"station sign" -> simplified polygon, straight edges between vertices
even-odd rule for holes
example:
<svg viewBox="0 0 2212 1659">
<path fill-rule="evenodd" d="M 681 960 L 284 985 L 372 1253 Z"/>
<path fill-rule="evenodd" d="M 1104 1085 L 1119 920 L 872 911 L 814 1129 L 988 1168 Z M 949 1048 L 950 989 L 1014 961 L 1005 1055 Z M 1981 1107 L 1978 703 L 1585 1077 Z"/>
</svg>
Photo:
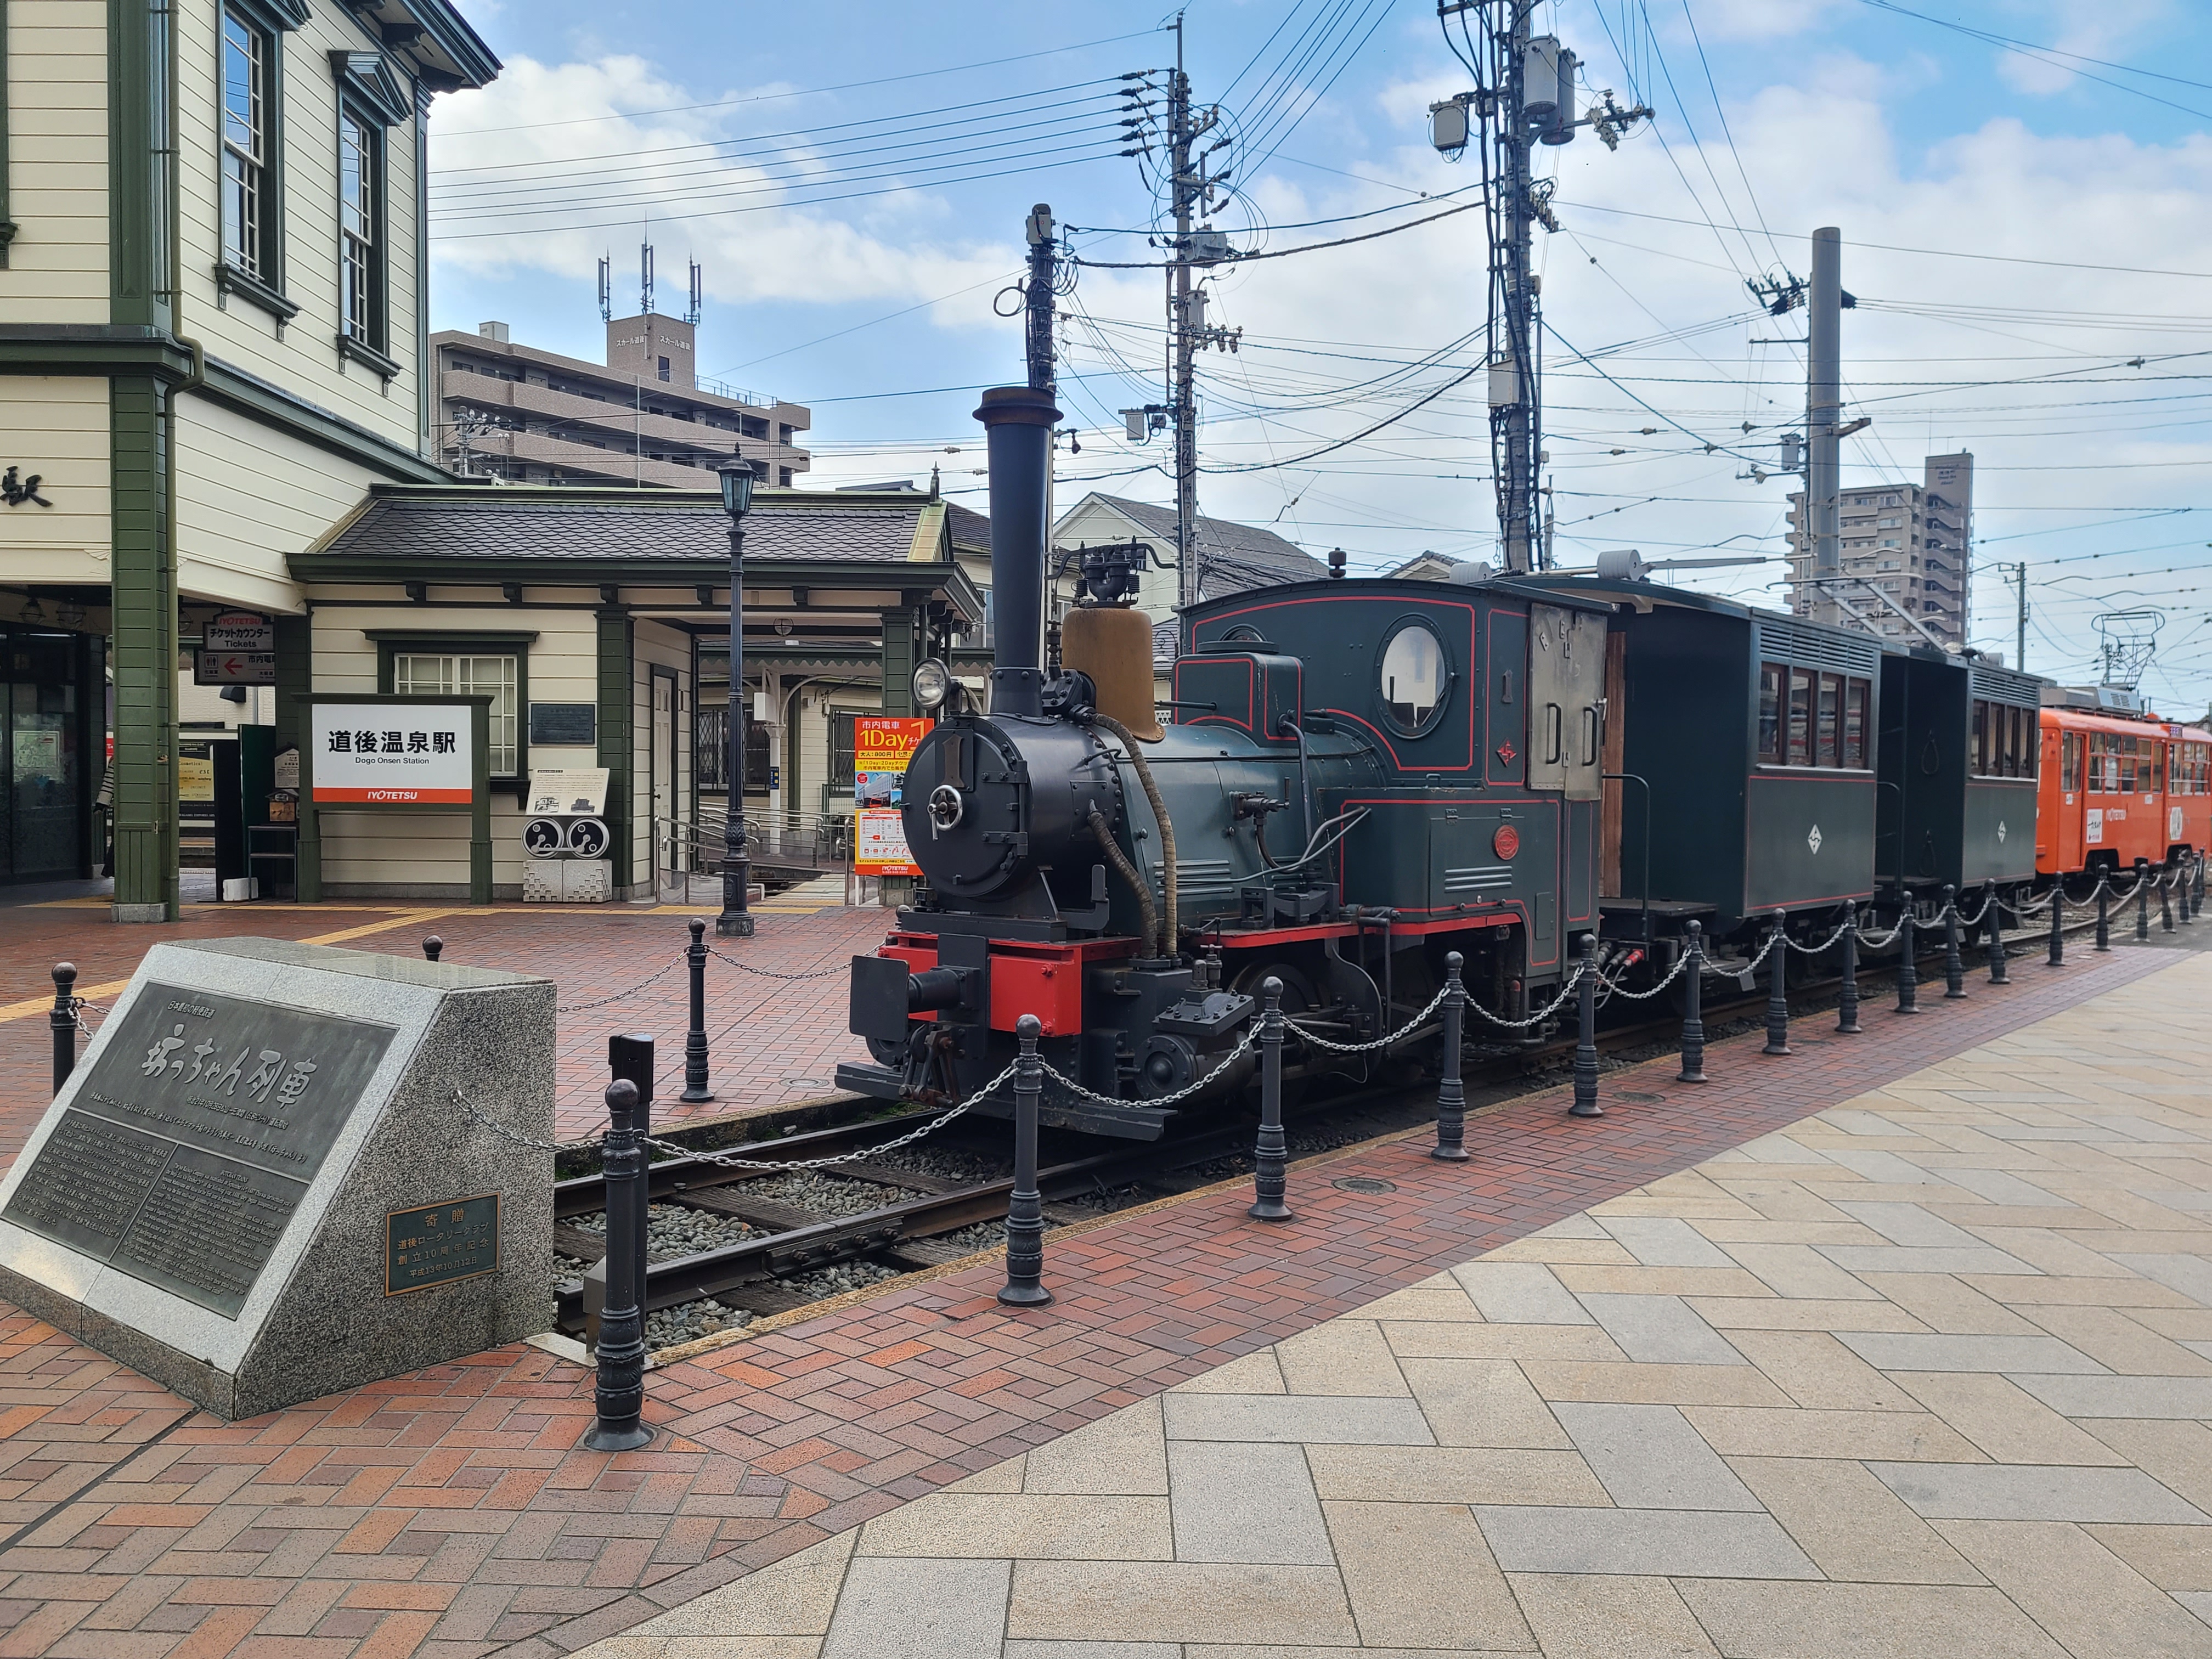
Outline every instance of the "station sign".
<svg viewBox="0 0 2212 1659">
<path fill-rule="evenodd" d="M 474 800 L 473 708 L 467 703 L 442 704 L 405 702 L 318 702 L 312 707 L 313 799 L 319 805 L 468 805 Z"/>
<path fill-rule="evenodd" d="M 252 613 L 234 612 L 218 616 L 203 629 L 202 648 L 213 653 L 271 653 L 276 650 L 274 623 L 268 617 Z"/>
</svg>

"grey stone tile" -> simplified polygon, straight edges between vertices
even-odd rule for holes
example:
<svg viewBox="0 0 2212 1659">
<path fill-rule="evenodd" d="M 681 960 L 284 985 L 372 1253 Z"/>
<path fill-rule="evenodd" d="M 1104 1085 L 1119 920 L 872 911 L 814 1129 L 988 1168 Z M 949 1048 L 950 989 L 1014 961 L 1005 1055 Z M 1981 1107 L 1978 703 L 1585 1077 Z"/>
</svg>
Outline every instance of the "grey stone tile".
<svg viewBox="0 0 2212 1659">
<path fill-rule="evenodd" d="M 1936 1519 L 2049 1521 L 2194 1524 L 2212 1525 L 2212 1519 L 2138 1469 L 2045 1465 L 1945 1464 L 1870 1462 L 1868 1468 L 1919 1515 Z"/>
<path fill-rule="evenodd" d="M 1168 1643 L 1132 1642 L 1103 1642 L 1013 1639 L 1004 1643 L 1003 1659 L 1182 1659 L 1182 1644 Z"/>
<path fill-rule="evenodd" d="M 2063 1650 L 1996 1589 L 1845 1583 L 1785 1584 L 1721 1581 L 1678 1583 L 1684 1600 L 1729 1659 L 2068 1659 Z"/>
<path fill-rule="evenodd" d="M 1139 1564 L 1067 1562 L 1017 1563 L 1006 1634 L 1018 1639 L 1206 1643 L 1346 1648 L 1359 1644 L 1340 1576 L 1334 1568 L 1176 1562 Z"/>
<path fill-rule="evenodd" d="M 1170 1395 L 1164 1397 L 1167 1439 L 1341 1444 L 1431 1445 L 1436 1443 L 1414 1400 L 1292 1395 Z"/>
<path fill-rule="evenodd" d="M 1547 1266 L 1542 1263 L 1479 1261 L 1460 1266 L 1452 1271 L 1486 1319 L 1496 1322 L 1557 1325 L 1590 1324 L 1593 1319 L 1572 1294 L 1563 1286 Z"/>
<path fill-rule="evenodd" d="M 1326 1506 L 1330 1535 L 1363 1646 L 1526 1651 L 1535 1645 L 1512 1594 L 1493 1562 L 1470 1510 L 1464 1505 L 1331 1501 Z"/>
<path fill-rule="evenodd" d="M 1838 1108 L 1819 1113 L 1816 1121 L 1820 1125 L 1853 1135 L 1879 1138 L 1891 1138 L 1911 1134 L 1913 1131 L 1881 1114 L 1862 1109 Z"/>
<path fill-rule="evenodd" d="M 1462 1447 L 1424 1448 L 1315 1446 L 1305 1449 L 1316 1486 L 1324 1500 L 1344 1499 L 1469 1504 L 1603 1506 L 1609 1499 L 1578 1454 L 1570 1451 Z"/>
<path fill-rule="evenodd" d="M 1990 1274 L 2034 1274 L 2040 1271 L 2007 1252 L 1989 1246 L 1942 1247 L 1832 1245 L 1816 1247 L 1836 1265 L 1852 1273 L 1889 1273 L 1940 1274 L 1978 1273 Z"/>
<path fill-rule="evenodd" d="M 935 1493 L 918 1498 L 866 1522 L 860 1532 L 860 1554 L 879 1557 L 1006 1559 L 1174 1559 L 1167 1499 L 1152 1496 Z"/>
<path fill-rule="evenodd" d="M 1692 1577 L 1819 1578 L 1819 1571 L 1771 1515 L 1693 1510 L 1657 1510 L 1479 1506 L 1474 1511 L 1499 1567 L 1507 1572 L 1579 1573 Z"/>
<path fill-rule="evenodd" d="M 1168 1446 L 1175 1559 L 1185 1561 L 1328 1565 L 1334 1560 L 1304 1449 L 1301 1446 L 1209 1441 L 1176 1441 Z"/>
<path fill-rule="evenodd" d="M 1983 1583 L 1982 1576 L 1936 1532 L 1856 1461 L 1782 1455 L 1739 1457 L 1730 1465 L 1829 1578 L 1840 1581 L 1969 1584 Z"/>
<path fill-rule="evenodd" d="M 1838 1199 L 1836 1206 L 1896 1245 L 1920 1248 L 1973 1248 L 1982 1243 L 1967 1232 L 1914 1203 Z"/>
<path fill-rule="evenodd" d="M 1637 1363 L 1739 1365 L 1748 1362 L 1679 1296 L 1587 1291 L 1580 1297 L 1583 1304 L 1627 1356 Z"/>
<path fill-rule="evenodd" d="M 2008 1206 L 2027 1206 L 2069 1207 L 2067 1201 L 2015 1175 L 2004 1170 L 1966 1166 L 1945 1168 L 1942 1171 L 1945 1180 L 1994 1204 Z"/>
<path fill-rule="evenodd" d="M 1895 1153 L 1880 1150 L 1861 1150 L 1833 1146 L 1823 1148 L 1830 1160 L 1862 1176 L 1866 1181 L 1888 1185 L 1943 1185 L 1943 1178 Z"/>
<path fill-rule="evenodd" d="M 2135 1114 L 2097 1114 L 2087 1115 L 2087 1121 L 2111 1129 L 2131 1139 L 2148 1144 L 2201 1144 L 2203 1138 L 2177 1126 L 2161 1123 Z"/>
<path fill-rule="evenodd" d="M 1958 1521 L 1938 1523 L 1938 1529 L 2045 1630 L 2079 1659 L 2138 1659 L 2139 1655 L 2212 1656 L 2212 1630 L 2079 1527 L 2055 1522 Z"/>
<path fill-rule="evenodd" d="M 1406 1358 L 1398 1363 L 1439 1445 L 1565 1449 L 1571 1443 L 1516 1363 L 1504 1359 Z"/>
<path fill-rule="evenodd" d="M 1711 1659 L 1717 1652 L 1673 1585 L 1662 1577 L 1534 1574 L 1514 1574 L 1509 1580 L 1543 1653 L 1562 1659 Z"/>
<path fill-rule="evenodd" d="M 2110 1254 L 2110 1259 L 2148 1279 L 2183 1293 L 2201 1305 L 2212 1305 L 2212 1262 L 2199 1255 L 2190 1254 Z"/>
<path fill-rule="evenodd" d="M 1638 1509 L 1750 1510 L 1760 1508 L 1758 1501 L 1674 1406 L 1565 1403 L 1554 1406 L 1555 1413 L 1617 1506 Z"/>
<path fill-rule="evenodd" d="M 1339 1317 L 1278 1343 L 1274 1354 L 1287 1392 L 1293 1395 L 1374 1397 L 1408 1395 L 1409 1389 L 1376 1322 L 1372 1319 Z"/>
<path fill-rule="evenodd" d="M 1868 1363 L 1886 1370 L 2106 1375 L 2106 1368 L 2054 1336 L 2033 1336 L 1849 1332 L 1838 1334 L 1838 1339 Z"/>
<path fill-rule="evenodd" d="M 1729 1255 L 1783 1297 L 1808 1300 L 1879 1300 L 1877 1293 L 1805 1243 L 1730 1243 L 1725 1246 Z"/>
<path fill-rule="evenodd" d="M 1160 1401 L 1155 1399 L 1127 1407 L 1034 1449 L 1025 1458 L 1022 1489 L 1031 1494 L 1165 1496 L 1168 1491 Z"/>
<path fill-rule="evenodd" d="M 2015 1374 L 2013 1379 L 2023 1389 L 2063 1414 L 2075 1418 L 2212 1419 L 2212 1376 L 2160 1377 Z"/>
<path fill-rule="evenodd" d="M 2118 1525 L 2096 1525 L 2087 1529 L 2099 1542 L 2158 1587 L 2167 1591 L 2212 1592 L 2212 1552 L 2202 1530 L 2192 1527 Z"/>
<path fill-rule="evenodd" d="M 1724 1253 L 1678 1217 L 1598 1216 L 1606 1231 L 1625 1246 L 1640 1264 L 1656 1267 L 1726 1267 L 1735 1265 Z"/>
<path fill-rule="evenodd" d="M 815 1545 L 681 1605 L 629 1632 L 634 1637 L 805 1638 L 817 1639 L 829 1628 L 858 1528 Z"/>
<path fill-rule="evenodd" d="M 956 1560 L 855 1558 L 850 1567 L 823 1647 L 822 1659 L 1000 1659 L 1006 1619 L 1010 1563 L 1003 1560 Z"/>
</svg>

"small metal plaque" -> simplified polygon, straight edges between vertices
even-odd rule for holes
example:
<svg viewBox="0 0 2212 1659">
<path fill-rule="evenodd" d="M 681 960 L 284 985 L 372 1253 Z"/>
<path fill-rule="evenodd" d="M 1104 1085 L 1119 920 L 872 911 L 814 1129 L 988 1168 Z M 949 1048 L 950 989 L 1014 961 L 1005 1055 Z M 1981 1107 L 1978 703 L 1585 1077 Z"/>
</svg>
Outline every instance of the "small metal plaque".
<svg viewBox="0 0 2212 1659">
<path fill-rule="evenodd" d="M 225 1316 L 234 1318 L 390 1045 L 392 1028 L 266 1005 L 227 995 L 149 981 L 88 1072 L 1 1214 L 8 1221 Z"/>
<path fill-rule="evenodd" d="M 549 746 L 592 747 L 597 742 L 595 703 L 532 702 L 529 707 L 530 743 Z"/>
<path fill-rule="evenodd" d="M 386 1296 L 398 1295 L 496 1272 L 500 1266 L 500 1194 L 486 1194 L 388 1213 L 386 1232 Z"/>
</svg>

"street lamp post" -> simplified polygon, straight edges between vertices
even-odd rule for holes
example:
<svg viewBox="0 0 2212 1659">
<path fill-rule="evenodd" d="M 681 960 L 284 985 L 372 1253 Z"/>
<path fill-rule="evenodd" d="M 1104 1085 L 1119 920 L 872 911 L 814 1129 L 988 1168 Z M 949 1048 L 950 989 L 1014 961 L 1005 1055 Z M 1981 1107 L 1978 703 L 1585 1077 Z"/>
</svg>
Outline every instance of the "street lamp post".
<svg viewBox="0 0 2212 1659">
<path fill-rule="evenodd" d="M 734 459 L 719 469 L 722 501 L 730 520 L 729 665 L 726 775 L 728 793 L 723 865 L 723 905 L 716 921 L 716 934 L 722 937 L 752 937 L 756 928 L 748 908 L 750 872 L 744 803 L 745 728 L 743 684 L 743 543 L 744 519 L 750 509 L 756 476 L 748 462 Z"/>
</svg>

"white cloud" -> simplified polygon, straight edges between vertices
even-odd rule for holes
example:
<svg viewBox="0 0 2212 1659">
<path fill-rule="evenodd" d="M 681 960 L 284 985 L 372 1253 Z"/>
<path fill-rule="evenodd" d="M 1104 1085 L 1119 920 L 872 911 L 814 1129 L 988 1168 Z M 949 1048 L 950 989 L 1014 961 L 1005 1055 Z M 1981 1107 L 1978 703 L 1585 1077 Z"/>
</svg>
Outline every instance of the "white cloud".
<svg viewBox="0 0 2212 1659">
<path fill-rule="evenodd" d="M 1999 27 L 1995 32 L 2056 48 L 2057 52 L 2118 62 L 2149 39 L 2154 27 L 2171 15 L 2168 0 L 2101 0 L 2087 8 L 2068 0 L 2043 0 L 2025 8 L 2027 16 L 2019 29 Z M 2001 49 L 1996 66 L 2001 77 L 2014 90 L 2033 94 L 2048 94 L 2069 89 L 2078 79 L 2077 69 L 2064 58 Z"/>
</svg>

